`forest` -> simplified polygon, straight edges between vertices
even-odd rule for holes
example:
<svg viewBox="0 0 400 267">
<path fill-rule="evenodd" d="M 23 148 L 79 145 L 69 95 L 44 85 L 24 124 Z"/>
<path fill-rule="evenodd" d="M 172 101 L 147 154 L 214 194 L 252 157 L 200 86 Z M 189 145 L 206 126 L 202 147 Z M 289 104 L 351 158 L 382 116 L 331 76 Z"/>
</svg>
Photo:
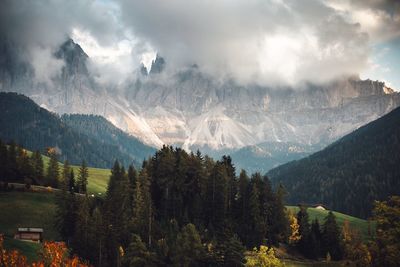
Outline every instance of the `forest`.
<svg viewBox="0 0 400 267">
<path fill-rule="evenodd" d="M 218 162 L 200 153 L 188 153 L 181 149 L 165 146 L 152 157 L 144 161 L 140 170 L 131 165 L 127 169 L 116 160 L 114 164 L 105 197 L 94 197 L 87 194 L 87 168 L 84 161 L 76 178 L 67 160 L 60 169 L 56 153 L 49 151 L 50 161 L 47 170 L 43 170 L 43 160 L 37 151 L 29 157 L 24 149 L 12 143 L 7 145 L 0 143 L 0 180 L 4 191 L 11 174 L 25 179 L 13 181 L 26 183 L 28 178 L 42 175 L 44 181 L 61 190 L 57 194 L 56 225 L 65 243 L 71 250 L 71 256 L 76 255 L 87 263 L 99 266 L 260 266 L 258 260 L 274 261 L 276 267 L 281 264 L 274 254 L 274 248 L 284 247 L 309 259 L 350 260 L 364 267 L 378 260 L 386 260 L 382 255 L 385 247 L 376 242 L 365 243 L 355 229 L 346 224 L 340 229 L 332 212 L 321 222 L 309 219 L 306 207 L 301 207 L 297 214 L 289 213 L 285 207 L 285 190 L 281 185 L 273 190 L 269 178 L 256 173 L 249 176 L 243 169 L 238 176 L 230 156 L 223 156 Z M 397 239 L 392 237 L 392 243 L 397 244 Z M 381 204 L 382 214 L 386 212 Z"/>
<path fill-rule="evenodd" d="M 113 164 L 114 159 L 118 158 L 120 162 L 126 165 L 132 164 L 139 166 L 143 159 L 153 154 L 156 150 L 142 143 L 136 138 L 125 133 L 100 116 L 86 115 L 65 115 L 61 117 L 39 106 L 26 96 L 15 93 L 6 93 L 0 92 L 0 101 L 0 138 L 8 142 L 13 140 L 27 149 L 44 151 L 48 147 L 56 148 L 60 160 L 68 159 L 71 164 L 80 164 L 83 158 L 91 167 L 110 168 Z"/>
</svg>

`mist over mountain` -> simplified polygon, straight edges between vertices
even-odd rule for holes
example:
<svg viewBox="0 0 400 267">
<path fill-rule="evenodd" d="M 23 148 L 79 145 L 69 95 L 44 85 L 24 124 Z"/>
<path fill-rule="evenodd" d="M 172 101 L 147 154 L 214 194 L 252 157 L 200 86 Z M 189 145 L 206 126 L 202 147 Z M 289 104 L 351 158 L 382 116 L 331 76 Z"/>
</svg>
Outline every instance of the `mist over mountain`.
<svg viewBox="0 0 400 267">
<path fill-rule="evenodd" d="M 159 147 L 163 144 L 179 145 L 188 150 L 201 149 L 217 156 L 223 153 L 235 153 L 239 162 L 237 167 L 247 167 L 239 161 L 243 154 L 257 161 L 255 168 L 264 171 L 292 159 L 298 158 L 328 144 L 359 127 L 385 114 L 400 105 L 400 95 L 379 81 L 361 80 L 355 76 L 339 78 L 328 83 L 320 84 L 308 83 L 293 87 L 286 86 L 276 87 L 260 86 L 256 84 L 241 85 L 230 79 L 218 79 L 206 74 L 196 65 L 172 73 L 164 71 L 169 61 L 158 54 L 150 69 L 132 70 L 132 77 L 118 86 L 107 86 L 98 82 L 88 69 L 88 55 L 72 39 L 68 39 L 54 54 L 55 58 L 63 62 L 62 72 L 47 82 L 38 82 L 35 78 L 35 71 L 28 61 L 22 61 L 17 57 L 18 53 L 11 43 L 3 40 L 0 51 L 4 56 L 0 65 L 1 91 L 13 91 L 25 94 L 43 107 L 60 114 L 73 113 L 101 115 L 118 127 L 149 145 Z"/>
</svg>

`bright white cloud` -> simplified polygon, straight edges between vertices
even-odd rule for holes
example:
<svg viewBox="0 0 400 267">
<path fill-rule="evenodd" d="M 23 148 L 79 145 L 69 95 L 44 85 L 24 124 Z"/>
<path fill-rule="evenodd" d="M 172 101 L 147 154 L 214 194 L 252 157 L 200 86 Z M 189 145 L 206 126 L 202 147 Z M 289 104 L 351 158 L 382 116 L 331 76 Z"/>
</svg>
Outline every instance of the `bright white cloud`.
<svg viewBox="0 0 400 267">
<path fill-rule="evenodd" d="M 232 77 L 244 83 L 253 82 L 264 84 L 295 84 L 302 81 L 312 81 L 321 82 L 344 75 L 358 73 L 365 68 L 368 56 L 368 39 L 357 24 L 350 23 L 332 8 L 327 6 L 321 1 L 307 1 L 303 0 L 289 1 L 263 0 L 233 1 L 173 0 L 166 2 L 155 0 L 141 1 L 121 0 L 121 16 L 125 25 L 132 30 L 134 35 L 146 41 L 166 58 L 169 68 L 175 70 L 191 64 L 198 64 L 202 70 L 218 77 Z"/>
<path fill-rule="evenodd" d="M 135 0 L 27 1 L 3 0 L 0 4 L 0 35 L 5 36 L 27 51 L 25 58 L 32 61 L 39 80 L 48 81 L 60 71 L 61 65 L 53 58 L 53 53 L 68 36 L 72 36 L 83 48 L 90 57 L 90 70 L 100 82 L 118 84 L 130 77 L 142 62 L 148 69 L 157 52 L 167 60 L 167 71 L 174 71 L 196 63 L 201 70 L 218 78 L 229 77 L 244 83 L 254 82 L 265 85 L 284 84 L 292 85 L 304 81 L 324 82 L 339 76 L 363 72 L 371 66 L 370 44 L 400 36 L 400 16 L 399 1 L 391 0 L 259 0 L 171 0 L 167 1 L 153 0 L 140 1 Z M 43 71 L 51 66 L 52 70 L 46 78 Z"/>
</svg>

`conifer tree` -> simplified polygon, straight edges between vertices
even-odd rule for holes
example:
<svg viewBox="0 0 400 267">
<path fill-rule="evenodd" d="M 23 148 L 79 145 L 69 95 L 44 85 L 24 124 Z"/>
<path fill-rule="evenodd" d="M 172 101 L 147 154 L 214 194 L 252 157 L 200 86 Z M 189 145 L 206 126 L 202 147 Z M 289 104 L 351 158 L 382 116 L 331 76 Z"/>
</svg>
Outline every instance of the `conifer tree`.
<svg viewBox="0 0 400 267">
<path fill-rule="evenodd" d="M 68 192 L 66 187 L 62 187 L 62 190 L 59 191 L 56 196 L 56 214 L 55 216 L 56 226 L 62 238 L 66 241 L 68 245 L 70 244 L 75 232 L 76 222 L 77 205 L 75 196 L 73 192 Z"/>
<path fill-rule="evenodd" d="M 297 221 L 299 225 L 299 229 L 300 239 L 298 243 L 297 244 L 299 251 L 305 255 L 306 256 L 310 256 L 308 243 L 309 241 L 310 236 L 311 228 L 309 221 L 309 216 L 307 210 L 307 208 L 303 206 L 300 206 L 300 210 L 297 214 Z"/>
<path fill-rule="evenodd" d="M 178 235 L 176 241 L 176 246 L 174 250 L 173 262 L 175 266 L 183 266 L 187 267 L 191 266 L 195 267 L 197 266 L 201 266 L 201 262 L 205 255 L 205 251 L 203 246 L 201 242 L 200 236 L 196 229 L 196 227 L 192 224 L 188 224 L 183 227 L 181 231 Z"/>
<path fill-rule="evenodd" d="M 339 260 L 342 258 L 343 254 L 343 246 L 341 242 L 341 233 L 336 221 L 335 215 L 330 211 L 325 219 L 325 224 L 324 222 L 322 234 L 324 251 L 325 253 L 329 253 L 334 260 Z"/>
<path fill-rule="evenodd" d="M 224 252 L 224 266 L 228 267 L 232 266 L 233 267 L 237 267 L 244 266 L 245 262 L 245 258 L 244 254 L 245 252 L 245 248 L 236 235 L 233 235 L 233 236 L 226 240 L 224 246 L 225 247 Z"/>
<path fill-rule="evenodd" d="M 153 217 L 153 207 L 151 195 L 150 190 L 150 181 L 146 169 L 142 169 L 137 179 L 134 193 L 133 222 L 133 227 L 136 233 L 137 233 L 147 242 L 148 246 L 151 246 L 152 238 L 152 226 L 154 218 Z"/>
<path fill-rule="evenodd" d="M 43 159 L 41 154 L 37 149 L 36 151 L 32 153 L 31 160 L 33 167 L 33 171 L 34 173 L 33 178 L 38 182 L 42 182 L 44 178 L 44 166 Z"/>
<path fill-rule="evenodd" d="M 258 182 L 260 182 L 259 177 L 256 175 L 254 175 L 250 185 L 251 189 L 249 200 L 249 218 L 248 222 L 251 230 L 249 234 L 249 241 L 247 245 L 250 247 L 255 247 L 263 243 L 265 237 L 266 231 L 266 226 L 265 221 L 263 216 L 262 205 L 260 201 L 260 196 L 261 196 L 259 188 L 257 185 Z"/>
<path fill-rule="evenodd" d="M 87 187 L 89 175 L 88 167 L 87 166 L 85 160 L 83 160 L 81 165 L 79 169 L 79 172 L 77 181 L 77 185 L 79 193 L 86 194 L 87 194 Z"/>
<path fill-rule="evenodd" d="M 68 183 L 68 189 L 70 193 L 78 193 L 78 189 L 76 185 L 74 171 L 71 167 L 71 169 L 69 174 Z"/>
<path fill-rule="evenodd" d="M 87 196 L 82 197 L 76 197 L 77 204 L 76 221 L 74 234 L 73 239 L 73 247 L 76 252 L 82 257 L 86 259 L 90 257 L 90 251 L 89 249 L 91 244 L 89 239 L 90 225 L 90 215 L 89 200 Z"/>
<path fill-rule="evenodd" d="M 221 162 L 217 162 L 214 166 L 210 175 L 208 179 L 207 196 L 207 210 L 206 219 L 208 216 L 208 226 L 212 231 L 214 236 L 217 234 L 223 233 L 223 231 L 225 224 L 225 219 L 227 208 L 227 177 L 226 170 L 224 166 Z"/>
<path fill-rule="evenodd" d="M 32 179 L 34 174 L 33 171 L 33 167 L 29 156 L 26 150 L 19 146 L 17 149 L 17 160 L 18 176 L 19 174 L 18 180 L 25 183 L 30 185 L 32 183 Z"/>
<path fill-rule="evenodd" d="M 14 141 L 11 141 L 8 147 L 7 159 L 6 174 L 6 178 L 7 176 L 9 180 L 14 181 L 17 177 L 18 172 L 17 167 L 18 169 L 17 162 L 17 156 L 16 145 Z"/>
<path fill-rule="evenodd" d="M 47 184 L 53 186 L 53 187 L 57 187 L 58 186 L 59 172 L 59 167 L 57 155 L 55 152 L 51 152 L 53 153 L 50 153 L 50 159 L 49 164 L 47 170 L 47 174 L 46 178 Z"/>
<path fill-rule="evenodd" d="M 103 217 L 104 223 L 107 227 L 105 240 L 108 240 L 106 246 L 106 251 L 108 259 L 110 265 L 116 265 L 120 257 L 119 254 L 119 247 L 126 248 L 129 243 L 129 216 L 131 207 L 130 206 L 129 183 L 128 178 L 123 167 L 116 161 L 111 171 L 111 175 L 109 181 L 104 204 L 104 212 Z"/>
<path fill-rule="evenodd" d="M 133 234 L 131 238 L 131 241 L 124 256 L 122 260 L 123 266 L 136 267 L 141 267 L 146 266 L 151 267 L 156 266 L 155 261 L 155 255 L 147 250 L 145 243 L 143 243 L 139 235 Z"/>
<path fill-rule="evenodd" d="M 65 160 L 63 166 L 63 168 L 61 178 L 61 188 L 66 188 L 66 190 L 69 186 L 69 181 L 71 169 L 68 161 L 69 160 Z"/>
<path fill-rule="evenodd" d="M 322 237 L 321 233 L 320 226 L 318 219 L 314 219 L 311 225 L 311 230 L 310 234 L 309 243 L 310 257 L 316 259 L 320 256 L 322 256 L 321 253 Z"/>
<path fill-rule="evenodd" d="M 7 168 L 8 154 L 7 146 L 0 140 L 0 182 L 2 182 L 6 181 Z"/>
</svg>

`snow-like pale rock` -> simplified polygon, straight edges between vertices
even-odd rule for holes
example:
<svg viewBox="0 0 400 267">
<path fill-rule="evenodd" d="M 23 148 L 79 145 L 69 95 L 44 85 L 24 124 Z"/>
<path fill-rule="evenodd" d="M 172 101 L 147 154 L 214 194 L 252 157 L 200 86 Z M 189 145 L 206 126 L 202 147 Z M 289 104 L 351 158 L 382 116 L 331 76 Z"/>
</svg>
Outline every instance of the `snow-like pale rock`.
<svg viewBox="0 0 400 267">
<path fill-rule="evenodd" d="M 294 143 L 307 145 L 326 144 L 385 114 L 400 105 L 400 96 L 382 82 L 349 78 L 339 79 L 324 85 L 309 85 L 302 89 L 290 88 L 270 88 L 253 85 L 241 86 L 232 81 L 219 81 L 203 74 L 196 68 L 189 68 L 168 76 L 158 72 L 154 72 L 145 77 L 140 72 L 132 74 L 132 82 L 125 82 L 117 88 L 98 84 L 86 68 L 87 55 L 70 42 L 57 55 L 66 61 L 66 66 L 60 76 L 54 78 L 51 84 L 36 83 L 34 78 L 34 74 L 28 63 L 23 67 L 17 68 L 5 65 L 0 65 L 0 90 L 24 93 L 40 105 L 58 113 L 77 113 L 101 115 L 123 130 L 137 137 L 145 143 L 157 147 L 167 144 L 178 144 L 189 150 L 198 147 L 207 147 L 214 150 L 227 149 L 236 149 L 268 142 Z M 255 148 L 255 152 L 268 154 L 268 151 L 260 151 Z M 290 150 L 296 151 L 296 146 Z M 2 50 L 7 52 L 7 47 Z"/>
</svg>

